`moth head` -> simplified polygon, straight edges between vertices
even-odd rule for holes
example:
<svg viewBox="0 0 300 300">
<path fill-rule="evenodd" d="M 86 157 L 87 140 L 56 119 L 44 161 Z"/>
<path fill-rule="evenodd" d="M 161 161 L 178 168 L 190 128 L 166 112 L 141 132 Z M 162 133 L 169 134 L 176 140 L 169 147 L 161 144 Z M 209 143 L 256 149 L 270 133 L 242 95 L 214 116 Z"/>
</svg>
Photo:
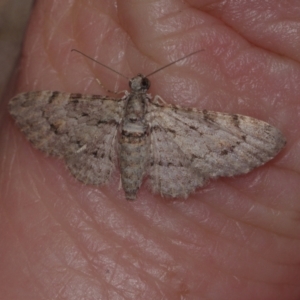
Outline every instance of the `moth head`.
<svg viewBox="0 0 300 300">
<path fill-rule="evenodd" d="M 146 92 L 150 87 L 150 81 L 148 78 L 141 74 L 139 74 L 131 79 L 130 78 L 129 85 L 132 91 L 139 92 Z"/>
</svg>

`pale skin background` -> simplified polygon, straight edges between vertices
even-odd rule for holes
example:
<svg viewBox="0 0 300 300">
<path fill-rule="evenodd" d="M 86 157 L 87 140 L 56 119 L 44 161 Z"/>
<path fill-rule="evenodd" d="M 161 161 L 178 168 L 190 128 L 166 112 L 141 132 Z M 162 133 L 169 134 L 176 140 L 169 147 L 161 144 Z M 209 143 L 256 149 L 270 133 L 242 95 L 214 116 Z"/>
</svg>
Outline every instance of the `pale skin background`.
<svg viewBox="0 0 300 300">
<path fill-rule="evenodd" d="M 0 294 L 3 299 L 122 299 L 287 300 L 300 299 L 300 178 L 299 174 L 300 126 L 300 4 L 299 0 L 247 1 L 192 1 L 170 0 L 150 1 L 112 0 L 66 1 L 38 0 L 34 9 L 27 33 L 18 72 L 2 106 L 0 201 Z M 72 48 L 78 49 L 130 77 L 140 72 L 146 74 L 184 55 L 202 48 L 206 50 L 151 77 L 153 95 L 158 94 L 168 103 L 248 115 L 264 120 L 281 129 L 287 138 L 287 146 L 274 160 L 246 175 L 213 181 L 186 199 L 169 200 L 151 194 L 144 184 L 135 202 L 126 202 L 122 190 L 118 190 L 119 176 L 117 171 L 108 185 L 101 187 L 84 186 L 69 174 L 61 160 L 48 157 L 33 148 L 17 128 L 7 112 L 6 101 L 18 92 L 47 89 L 60 91 L 105 94 L 105 90 L 95 82 L 98 77 L 107 88 L 120 90 L 128 88 L 125 80 L 73 52 Z"/>
</svg>

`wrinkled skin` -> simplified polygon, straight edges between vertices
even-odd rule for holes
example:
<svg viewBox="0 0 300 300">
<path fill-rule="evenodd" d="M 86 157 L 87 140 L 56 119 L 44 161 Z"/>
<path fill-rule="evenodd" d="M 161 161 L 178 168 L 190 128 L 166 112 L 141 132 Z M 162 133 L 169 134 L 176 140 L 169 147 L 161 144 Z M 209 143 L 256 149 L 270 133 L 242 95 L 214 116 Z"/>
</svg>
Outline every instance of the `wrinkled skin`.
<svg viewBox="0 0 300 300">
<path fill-rule="evenodd" d="M 3 299 L 128 299 L 293 300 L 300 299 L 300 198 L 299 156 L 300 100 L 300 51 L 300 2 L 287 0 L 261 1 L 119 1 L 115 0 L 65 1 L 37 0 L 34 8 L 26 35 L 18 74 L 14 78 L 13 87 L 2 101 L 1 152 L 1 175 L 0 179 L 1 201 L 0 294 Z M 130 77 L 140 73 L 146 74 L 184 55 L 203 47 L 204 51 L 160 72 L 150 78 L 152 95 L 158 94 L 168 103 L 248 115 L 261 119 L 279 128 L 287 137 L 287 146 L 274 160 L 246 175 L 213 181 L 186 199 L 169 200 L 150 193 L 147 187 L 143 185 L 135 202 L 127 202 L 119 185 L 119 173 L 115 172 L 109 185 L 100 187 L 84 186 L 69 174 L 62 161 L 49 157 L 31 147 L 15 125 L 6 108 L 8 99 L 19 92 L 34 90 L 51 90 L 103 94 L 107 93 L 94 79 L 99 79 L 107 89 L 127 90 L 126 80 L 69 50 L 73 48 L 78 49 Z"/>
</svg>

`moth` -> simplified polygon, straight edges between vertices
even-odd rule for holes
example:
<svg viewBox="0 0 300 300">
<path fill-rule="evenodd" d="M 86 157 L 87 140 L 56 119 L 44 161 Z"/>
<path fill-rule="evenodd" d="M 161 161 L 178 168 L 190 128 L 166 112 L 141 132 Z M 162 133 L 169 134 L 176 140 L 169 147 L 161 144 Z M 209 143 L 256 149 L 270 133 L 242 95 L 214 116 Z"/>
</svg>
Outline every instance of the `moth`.
<svg viewBox="0 0 300 300">
<path fill-rule="evenodd" d="M 53 91 L 35 91 L 22 93 L 9 100 L 9 111 L 21 130 L 35 147 L 48 154 L 64 159 L 71 173 L 80 181 L 92 185 L 101 185 L 108 182 L 117 165 L 119 165 L 122 185 L 127 200 L 135 200 L 144 178 L 148 181 L 153 192 L 168 197 L 186 197 L 198 187 L 202 187 L 210 178 L 233 176 L 246 173 L 270 160 L 279 153 L 286 143 L 285 137 L 279 130 L 267 123 L 247 116 L 182 107 L 165 103 L 159 96 L 152 97 L 147 93 L 150 87 L 150 82 L 146 75 L 139 74 L 129 80 L 130 91 L 120 98 Z M 168 66 L 184 58 L 182 58 L 167 65 Z"/>
</svg>

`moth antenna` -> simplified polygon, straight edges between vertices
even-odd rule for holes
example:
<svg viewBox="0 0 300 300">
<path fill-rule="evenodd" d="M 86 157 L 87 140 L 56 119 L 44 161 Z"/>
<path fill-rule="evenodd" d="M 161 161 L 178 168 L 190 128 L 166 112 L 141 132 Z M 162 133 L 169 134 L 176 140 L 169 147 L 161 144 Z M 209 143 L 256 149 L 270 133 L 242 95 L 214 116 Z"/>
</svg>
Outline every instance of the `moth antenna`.
<svg viewBox="0 0 300 300">
<path fill-rule="evenodd" d="M 146 77 L 148 77 L 168 67 L 188 57 L 200 52 L 205 51 L 205 49 L 201 49 L 199 50 L 198 50 L 189 54 L 174 61 L 173 61 L 166 65 L 162 67 L 147 75 Z"/>
<path fill-rule="evenodd" d="M 76 49 L 71 49 L 71 52 L 74 51 L 79 53 L 89 59 L 104 67 L 121 76 L 127 79 L 127 80 L 131 79 L 126 76 L 113 69 L 102 63 L 96 60 L 80 51 Z"/>
</svg>

